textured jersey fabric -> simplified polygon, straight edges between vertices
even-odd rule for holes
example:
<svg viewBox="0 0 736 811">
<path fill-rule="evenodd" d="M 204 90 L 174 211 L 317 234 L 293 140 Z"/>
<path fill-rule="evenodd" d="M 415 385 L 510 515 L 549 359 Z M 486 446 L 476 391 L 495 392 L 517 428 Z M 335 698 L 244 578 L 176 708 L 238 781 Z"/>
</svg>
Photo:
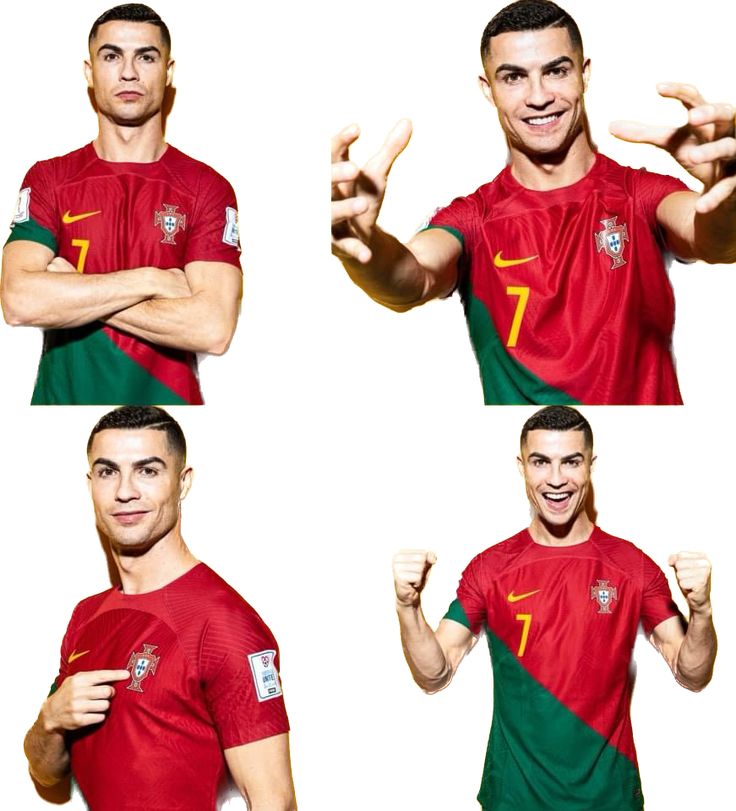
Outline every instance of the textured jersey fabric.
<svg viewBox="0 0 736 811">
<path fill-rule="evenodd" d="M 632 543 L 609 535 L 596 527 L 587 541 L 574 546 L 550 547 L 534 543 L 527 529 L 479 554 L 467 567 L 446 618 L 462 623 L 474 633 L 486 632 L 492 661 L 494 686 L 493 718 L 479 800 L 486 811 L 641 811 L 643 802 L 629 713 L 632 685 L 628 672 L 638 625 L 648 634 L 662 621 L 678 614 L 665 577 L 657 565 Z"/>
<path fill-rule="evenodd" d="M 98 158 L 92 143 L 69 154 L 34 164 L 25 177 L 9 240 L 29 240 L 43 244 L 87 275 L 142 267 L 181 268 L 194 261 L 225 262 L 239 267 L 236 200 L 230 184 L 212 169 L 169 146 L 158 161 L 150 163 L 109 162 Z M 45 330 L 42 354 L 32 404 L 202 404 L 202 397 L 197 376 L 196 356 L 189 352 L 158 346 L 97 321 L 77 328 Z"/>
<path fill-rule="evenodd" d="M 132 679 L 115 683 L 116 692 L 104 722 L 68 735 L 72 773 L 92 811 L 134 811 L 153 810 L 212 811 L 227 772 L 222 750 L 287 732 L 289 728 L 278 675 L 279 654 L 275 639 L 259 615 L 227 583 L 201 562 L 169 585 L 146 594 L 128 595 L 114 588 L 84 600 L 76 606 L 62 644 L 60 669 L 56 687 L 76 672 L 103 669 L 130 669 Z"/>
<path fill-rule="evenodd" d="M 428 226 L 445 228 L 462 242 L 459 284 L 472 343 L 479 363 L 486 404 L 681 404 L 671 347 L 674 318 L 674 298 L 664 262 L 665 246 L 656 221 L 656 208 L 665 196 L 688 189 L 678 179 L 623 167 L 599 153 L 586 177 L 571 186 L 547 191 L 533 191 L 520 186 L 507 166 L 493 181 L 436 213 Z"/>
</svg>

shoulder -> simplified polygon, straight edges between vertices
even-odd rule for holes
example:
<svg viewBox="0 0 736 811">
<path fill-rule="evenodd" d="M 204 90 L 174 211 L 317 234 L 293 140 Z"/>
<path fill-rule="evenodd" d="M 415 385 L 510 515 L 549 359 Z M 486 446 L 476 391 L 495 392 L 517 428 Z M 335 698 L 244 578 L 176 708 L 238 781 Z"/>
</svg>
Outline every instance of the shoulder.
<svg viewBox="0 0 736 811">
<path fill-rule="evenodd" d="M 163 157 L 165 164 L 171 171 L 184 176 L 190 180 L 195 179 L 200 188 L 231 188 L 230 184 L 227 179 L 207 164 L 185 154 L 170 144 Z"/>
<path fill-rule="evenodd" d="M 483 579 L 488 572 L 499 573 L 508 562 L 514 559 L 522 550 L 528 546 L 529 541 L 528 530 L 522 529 L 514 535 L 493 545 L 474 557 L 465 569 L 463 576 L 474 576 Z"/>
<path fill-rule="evenodd" d="M 77 627 L 83 624 L 93 617 L 109 596 L 113 591 L 112 587 L 104 591 L 88 597 L 80 601 L 73 610 L 69 625 L 73 625 Z"/>
<path fill-rule="evenodd" d="M 666 192 L 670 193 L 674 191 L 687 191 L 687 186 L 680 180 L 672 176 L 651 172 L 645 168 L 635 168 L 621 165 L 612 159 L 599 153 L 598 157 L 599 169 L 602 178 L 612 183 L 623 187 L 631 192 L 647 192 L 661 189 Z"/>
<path fill-rule="evenodd" d="M 63 155 L 41 160 L 34 164 L 29 173 L 60 183 L 73 177 L 81 172 L 91 163 L 97 159 L 91 143 Z"/>
<path fill-rule="evenodd" d="M 653 576 L 661 571 L 659 566 L 640 548 L 632 542 L 610 534 L 596 527 L 595 543 L 599 550 L 609 558 L 612 562 L 633 575 L 640 574 L 646 578 Z"/>
</svg>

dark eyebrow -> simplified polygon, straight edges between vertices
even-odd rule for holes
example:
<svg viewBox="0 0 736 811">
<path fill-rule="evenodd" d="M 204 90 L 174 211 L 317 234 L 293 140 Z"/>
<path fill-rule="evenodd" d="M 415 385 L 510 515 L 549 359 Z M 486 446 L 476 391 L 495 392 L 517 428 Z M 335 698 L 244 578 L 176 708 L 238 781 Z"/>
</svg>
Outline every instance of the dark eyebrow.
<svg viewBox="0 0 736 811">
<path fill-rule="evenodd" d="M 499 65 L 495 72 L 495 76 L 502 72 L 519 73 L 526 74 L 527 70 L 522 67 L 507 63 Z"/>
<path fill-rule="evenodd" d="M 541 70 L 544 72 L 564 64 L 574 65 L 574 64 L 571 58 L 567 56 L 561 56 L 543 65 Z M 528 72 L 526 68 L 508 63 L 499 65 L 494 74 L 497 75 L 502 72 L 525 74 Z"/>
<path fill-rule="evenodd" d="M 160 56 L 161 52 L 157 46 L 149 45 L 134 50 L 135 55 L 141 55 L 146 53 L 153 52 Z M 119 55 L 123 55 L 123 49 L 117 45 L 109 44 L 103 44 L 97 51 L 98 56 L 103 50 L 109 50 Z"/>
<path fill-rule="evenodd" d="M 542 70 L 543 72 L 559 66 L 565 64 L 574 65 L 573 61 L 570 57 L 566 56 L 561 56 L 542 66 Z"/>
<path fill-rule="evenodd" d="M 99 466 L 97 465 L 108 467 L 119 471 L 119 466 L 111 460 L 105 458 L 99 457 L 92 463 L 92 467 Z"/>
<path fill-rule="evenodd" d="M 584 455 L 580 452 L 577 452 L 564 457 L 560 460 L 563 462 L 575 461 L 584 459 Z"/>
<path fill-rule="evenodd" d="M 134 462 L 133 467 L 138 469 L 150 466 L 154 464 L 159 464 L 166 469 L 167 466 L 164 460 L 156 456 L 152 456 L 141 460 Z M 92 464 L 92 468 L 98 465 L 108 467 L 115 470 L 119 470 L 120 468 L 118 464 L 111 460 L 102 457 L 97 459 Z"/>
<path fill-rule="evenodd" d="M 546 456 L 538 452 L 533 452 L 529 454 L 528 459 L 532 459 L 533 458 L 538 459 L 542 461 L 548 462 L 550 461 L 549 457 Z"/>
</svg>

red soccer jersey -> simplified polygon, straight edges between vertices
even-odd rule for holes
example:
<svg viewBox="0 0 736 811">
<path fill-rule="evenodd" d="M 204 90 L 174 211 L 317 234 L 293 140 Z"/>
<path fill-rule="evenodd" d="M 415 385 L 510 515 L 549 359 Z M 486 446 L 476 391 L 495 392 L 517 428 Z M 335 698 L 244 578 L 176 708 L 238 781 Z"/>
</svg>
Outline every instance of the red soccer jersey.
<svg viewBox="0 0 736 811">
<path fill-rule="evenodd" d="M 194 261 L 224 262 L 240 267 L 235 193 L 226 180 L 209 167 L 169 146 L 158 161 L 147 163 L 109 162 L 98 158 L 92 143 L 67 155 L 34 164 L 24 180 L 9 240 L 29 240 L 43 244 L 88 275 L 140 267 L 181 268 Z M 78 328 L 45 330 L 44 346 L 32 402 L 38 404 L 198 404 L 202 402 L 194 353 L 158 346 L 97 321 Z"/>
<path fill-rule="evenodd" d="M 142 811 L 146 809 L 174 809 L 194 811 L 213 809 L 227 771 L 222 750 L 289 731 L 278 673 L 279 652 L 274 638 L 257 613 L 236 592 L 207 566 L 201 563 L 165 587 L 145 594 L 127 595 L 115 588 L 86 599 L 76 606 L 62 645 L 60 672 L 55 685 L 77 672 L 101 669 L 130 669 L 131 680 L 116 683 L 116 693 L 104 723 L 68 735 L 72 772 L 88 805 L 95 811 Z"/>
<path fill-rule="evenodd" d="M 478 358 L 486 404 L 677 404 L 681 403 L 671 347 L 675 302 L 663 259 L 665 247 L 656 219 L 656 209 L 664 196 L 688 189 L 677 179 L 621 166 L 598 153 L 590 173 L 572 186 L 546 191 L 533 191 L 520 186 L 507 166 L 495 180 L 468 197 L 457 199 L 430 219 L 430 227 L 441 227 L 453 233 L 463 244 L 459 284 L 472 342 Z"/>
<path fill-rule="evenodd" d="M 629 542 L 613 537 L 595 527 L 588 541 L 574 546 L 550 547 L 534 543 L 527 529 L 479 554 L 463 573 L 457 596 L 446 617 L 463 624 L 475 634 L 487 632 L 494 674 L 494 716 L 479 800 L 484 807 L 499 811 L 637 811 L 643 807 L 629 712 L 631 693 L 629 665 L 639 622 L 648 635 L 661 621 L 678 614 L 663 573 L 651 559 Z"/>
</svg>

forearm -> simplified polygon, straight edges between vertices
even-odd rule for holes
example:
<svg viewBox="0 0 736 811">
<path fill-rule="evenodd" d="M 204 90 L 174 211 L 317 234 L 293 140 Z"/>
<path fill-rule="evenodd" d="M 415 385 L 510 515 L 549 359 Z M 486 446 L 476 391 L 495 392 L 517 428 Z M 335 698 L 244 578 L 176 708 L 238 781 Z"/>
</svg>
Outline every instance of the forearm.
<svg viewBox="0 0 736 811">
<path fill-rule="evenodd" d="M 44 786 L 50 786 L 56 784 L 69 773 L 70 759 L 64 736 L 62 732 L 47 730 L 42 711 L 38 718 L 27 734 L 24 743 L 24 750 L 28 760 L 31 774 L 38 783 Z"/>
<path fill-rule="evenodd" d="M 728 264 L 736 262 L 736 195 L 713 211 L 706 214 L 695 213 L 693 225 L 695 253 L 697 258 L 713 264 Z"/>
<path fill-rule="evenodd" d="M 219 355 L 226 351 L 234 333 L 237 312 L 223 314 L 221 310 L 214 308 L 206 295 L 196 293 L 188 297 L 173 299 L 156 299 L 142 302 L 103 319 L 108 324 L 158 345 L 194 352 L 202 352 Z"/>
<path fill-rule="evenodd" d="M 343 265 L 352 281 L 377 302 L 397 312 L 402 312 L 423 303 L 428 286 L 428 274 L 408 247 L 391 235 L 376 227 L 368 244 L 372 254 L 371 259 L 365 265 L 350 259 L 342 259 Z"/>
<path fill-rule="evenodd" d="M 453 671 L 436 637 L 435 633 L 428 624 L 419 605 L 415 607 L 396 604 L 401 633 L 401 640 L 405 658 L 415 681 L 426 692 L 435 692 L 445 687 L 451 680 Z"/>
<path fill-rule="evenodd" d="M 680 647 L 674 669 L 675 677 L 679 683 L 691 690 L 698 691 L 703 689 L 711 680 L 717 649 L 717 640 L 710 609 L 704 611 L 691 614 L 686 634 Z"/>
<path fill-rule="evenodd" d="M 103 274 L 60 273 L 48 271 L 30 271 L 16 268 L 11 274 L 3 273 L 2 299 L 5 321 L 14 326 L 33 326 L 45 328 L 65 328 L 81 326 L 109 315 L 118 310 L 130 307 L 156 294 L 152 276 L 147 267 Z"/>
</svg>

